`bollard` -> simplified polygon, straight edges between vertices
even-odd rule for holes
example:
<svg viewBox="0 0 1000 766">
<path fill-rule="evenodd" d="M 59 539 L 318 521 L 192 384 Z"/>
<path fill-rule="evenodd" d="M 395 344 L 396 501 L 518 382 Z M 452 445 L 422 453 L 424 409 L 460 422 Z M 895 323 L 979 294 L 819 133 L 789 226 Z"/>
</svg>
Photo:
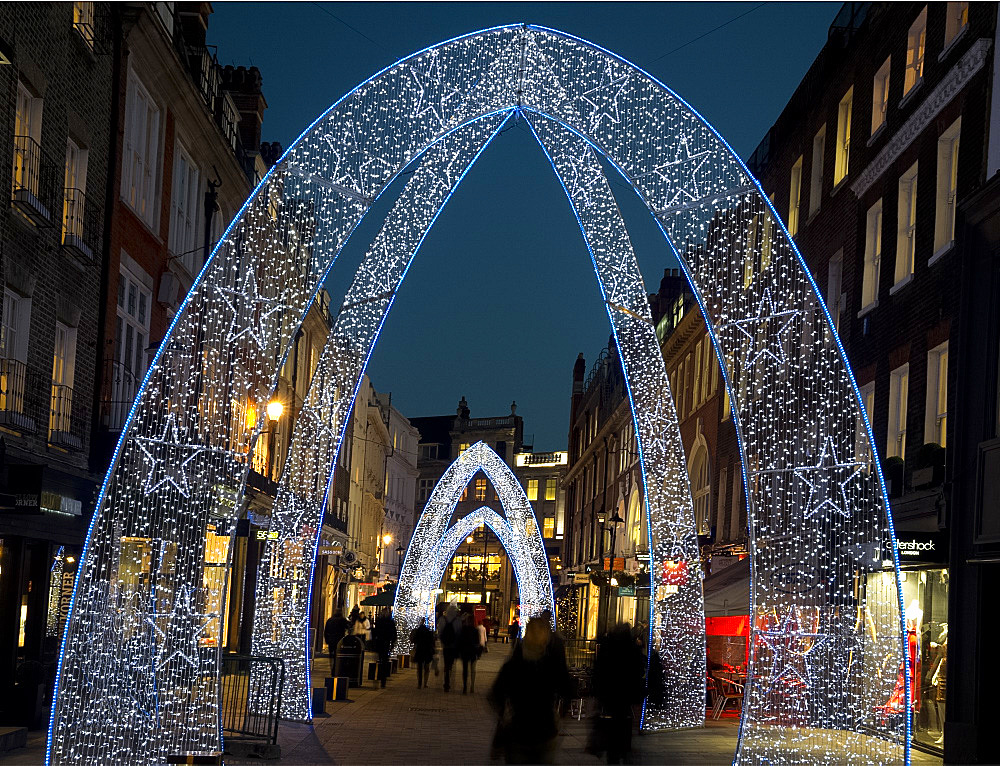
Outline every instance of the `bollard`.
<svg viewBox="0 0 1000 766">
<path fill-rule="evenodd" d="M 312 712 L 313 716 L 325 713 L 325 709 L 326 689 L 323 687 L 318 687 L 312 689 Z"/>
<path fill-rule="evenodd" d="M 188 752 L 172 754 L 168 754 L 166 764 L 209 764 L 213 766 L 221 766 L 222 762 L 222 752 L 206 751 L 204 752 Z"/>
<path fill-rule="evenodd" d="M 332 677 L 326 677 L 324 682 L 326 691 L 326 700 L 334 700 L 334 690 L 335 686 L 336 678 Z"/>
<path fill-rule="evenodd" d="M 394 657 L 390 659 L 390 674 L 395 674 L 400 669 L 399 662 L 398 658 Z"/>
<path fill-rule="evenodd" d="M 330 680 L 333 680 L 332 689 L 332 698 L 327 698 L 336 701 L 349 701 L 348 697 L 350 682 L 349 684 L 350 679 L 347 677 L 336 677 Z"/>
<path fill-rule="evenodd" d="M 374 681 L 377 680 L 377 662 L 368 662 L 368 671 L 367 676 L 368 680 Z"/>
<path fill-rule="evenodd" d="M 406 669 L 410 668 L 410 654 L 403 654 L 399 655 L 398 654 L 399 668 Z"/>
</svg>

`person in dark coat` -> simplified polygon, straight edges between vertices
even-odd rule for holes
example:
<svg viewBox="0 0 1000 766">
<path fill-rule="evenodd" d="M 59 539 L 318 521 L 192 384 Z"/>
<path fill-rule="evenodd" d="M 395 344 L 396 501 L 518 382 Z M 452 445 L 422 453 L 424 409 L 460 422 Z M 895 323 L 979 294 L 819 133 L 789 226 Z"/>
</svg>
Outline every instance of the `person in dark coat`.
<svg viewBox="0 0 1000 766">
<path fill-rule="evenodd" d="M 441 641 L 444 669 L 444 681 L 443 688 L 446 693 L 450 690 L 451 673 L 455 660 L 459 654 L 459 642 L 463 626 L 461 618 L 454 604 L 449 604 L 439 626 L 438 634 Z"/>
<path fill-rule="evenodd" d="M 476 625 L 472 614 L 466 613 L 462 620 L 462 627 L 459 639 L 459 653 L 462 663 L 463 685 L 463 694 L 474 691 L 476 668 L 476 664 L 483 650 L 480 639 L 480 633 Z M 470 668 L 471 670 L 471 687 L 470 684 Z"/>
<path fill-rule="evenodd" d="M 436 647 L 436 640 L 434 632 L 426 626 L 426 618 L 422 618 L 420 626 L 410 633 L 410 640 L 414 647 L 413 654 L 417 670 L 418 688 L 426 688 L 429 675 L 430 666 L 434 659 Z"/>
<path fill-rule="evenodd" d="M 644 657 L 631 632 L 631 626 L 627 623 L 622 623 L 613 628 L 600 642 L 595 656 L 593 672 L 593 690 L 602 715 L 594 719 L 595 728 L 592 740 L 597 751 L 606 750 L 608 764 L 628 762 L 632 747 L 633 705 L 640 703 L 645 695 L 644 671 L 645 667 Z"/>
<path fill-rule="evenodd" d="M 342 609 L 338 609 L 327 621 L 324 628 L 324 638 L 327 645 L 330 659 L 331 671 L 331 676 L 336 675 L 335 663 L 337 646 L 339 642 L 347 633 L 349 626 L 347 619 L 343 615 Z"/>
<path fill-rule="evenodd" d="M 541 618 L 532 618 L 526 625 L 524 635 L 515 648 L 510 658 L 501 668 L 488 697 L 500 719 L 493 744 L 494 749 L 502 749 L 507 763 L 527 764 L 553 763 L 557 734 L 556 709 L 559 698 L 571 694 L 572 682 L 564 660 L 560 662 L 558 653 L 548 649 L 553 634 L 548 623 Z"/>
<path fill-rule="evenodd" d="M 392 617 L 390 607 L 384 607 L 377 618 L 373 629 L 374 635 L 373 640 L 378 657 L 378 675 L 381 687 L 385 688 L 390 669 L 390 654 L 398 639 L 398 633 L 395 621 Z"/>
</svg>

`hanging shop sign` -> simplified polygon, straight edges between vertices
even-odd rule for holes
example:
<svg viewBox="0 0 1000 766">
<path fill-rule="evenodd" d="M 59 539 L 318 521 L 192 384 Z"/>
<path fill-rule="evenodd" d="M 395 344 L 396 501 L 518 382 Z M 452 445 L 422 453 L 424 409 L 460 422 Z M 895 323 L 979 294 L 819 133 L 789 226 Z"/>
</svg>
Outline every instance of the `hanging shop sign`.
<svg viewBox="0 0 1000 766">
<path fill-rule="evenodd" d="M 624 585 L 618 588 L 618 597 L 636 597 L 636 586 L 634 583 L 631 585 Z"/>
<path fill-rule="evenodd" d="M 339 542 L 334 542 L 330 544 L 323 545 L 318 548 L 318 555 L 332 556 L 337 555 L 341 555 L 343 552 L 343 544 Z"/>
<path fill-rule="evenodd" d="M 590 582 L 590 575 L 587 573 L 574 573 L 572 582 L 575 584 L 586 584 Z"/>
<path fill-rule="evenodd" d="M 946 533 L 940 532 L 897 532 L 895 543 L 900 565 L 905 566 L 909 564 L 946 564 L 948 559 L 948 541 Z M 891 552 L 887 551 L 887 558 L 891 558 Z"/>
<path fill-rule="evenodd" d="M 261 541 L 266 540 L 279 540 L 279 532 L 275 530 L 276 531 L 266 530 L 256 530 L 256 539 Z"/>
</svg>

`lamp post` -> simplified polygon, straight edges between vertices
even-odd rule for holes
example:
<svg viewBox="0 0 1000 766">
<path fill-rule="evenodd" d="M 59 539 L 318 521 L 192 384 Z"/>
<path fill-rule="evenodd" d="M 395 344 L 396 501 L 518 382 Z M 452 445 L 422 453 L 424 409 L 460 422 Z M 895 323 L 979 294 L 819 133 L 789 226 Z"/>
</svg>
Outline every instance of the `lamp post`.
<svg viewBox="0 0 1000 766">
<path fill-rule="evenodd" d="M 486 609 L 486 600 L 487 590 L 486 579 L 488 568 L 487 569 L 488 549 L 488 533 L 485 524 L 483 527 L 484 547 L 484 551 L 480 574 L 481 576 L 481 605 Z"/>
<path fill-rule="evenodd" d="M 401 576 L 401 563 L 404 550 L 400 542 L 396 549 L 397 557 L 397 583 Z"/>
<path fill-rule="evenodd" d="M 625 523 L 616 509 L 615 512 L 609 520 L 611 527 L 610 556 L 608 598 L 606 614 L 605 629 L 606 633 L 610 625 L 611 619 L 612 589 L 617 585 L 617 580 L 614 576 L 616 536 L 617 530 L 617 525 Z"/>
<path fill-rule="evenodd" d="M 393 539 L 392 535 L 388 533 L 385 534 L 380 537 L 380 544 L 377 552 L 378 556 L 378 570 L 379 580 L 382 576 L 382 572 L 383 566 L 386 562 L 384 553 L 385 547 L 391 543 Z M 387 571 L 385 574 L 386 578 L 389 577 Z"/>
<path fill-rule="evenodd" d="M 275 462 L 274 458 L 277 427 L 278 421 L 283 413 L 284 407 L 283 403 L 278 400 L 271 400 L 266 407 L 266 414 L 270 425 L 269 430 L 268 453 L 268 478 L 274 480 L 274 475 Z"/>
</svg>

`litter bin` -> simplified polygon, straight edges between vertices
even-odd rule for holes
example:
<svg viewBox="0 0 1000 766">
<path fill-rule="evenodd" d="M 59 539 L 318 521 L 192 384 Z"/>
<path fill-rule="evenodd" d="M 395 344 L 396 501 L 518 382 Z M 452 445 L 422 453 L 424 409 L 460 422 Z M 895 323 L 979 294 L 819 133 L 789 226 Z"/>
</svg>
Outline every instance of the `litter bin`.
<svg viewBox="0 0 1000 766">
<path fill-rule="evenodd" d="M 349 677 L 349 686 L 358 687 L 362 685 L 363 664 L 364 656 L 364 644 L 361 636 L 347 635 L 338 642 L 335 661 L 334 676 Z"/>
</svg>

